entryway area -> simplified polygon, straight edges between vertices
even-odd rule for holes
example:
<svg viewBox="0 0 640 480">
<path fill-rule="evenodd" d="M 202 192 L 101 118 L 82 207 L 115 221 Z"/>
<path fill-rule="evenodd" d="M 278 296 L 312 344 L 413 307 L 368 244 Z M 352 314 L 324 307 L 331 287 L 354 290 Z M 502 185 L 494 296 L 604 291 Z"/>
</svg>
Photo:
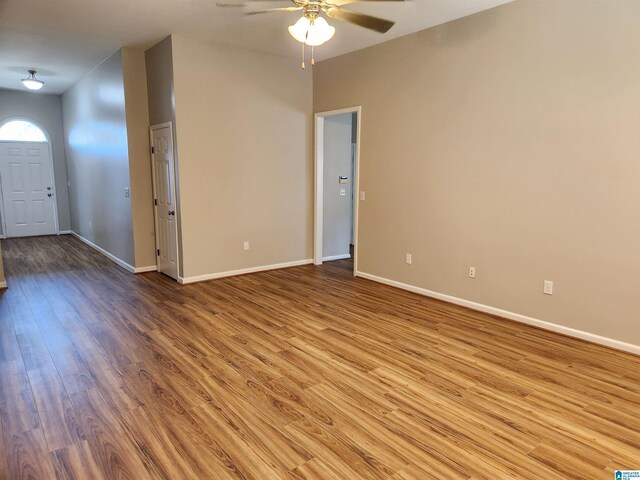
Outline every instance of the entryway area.
<svg viewBox="0 0 640 480">
<path fill-rule="evenodd" d="M 0 124 L 0 172 L 2 232 L 6 238 L 57 234 L 59 230 L 58 225 L 54 173 L 50 142 L 46 131 L 29 119 L 9 119 Z"/>
<path fill-rule="evenodd" d="M 316 169 L 315 236 L 314 263 L 318 265 L 328 261 L 353 259 L 354 273 L 357 255 L 358 181 L 360 119 L 361 115 L 360 106 L 316 114 Z"/>
</svg>

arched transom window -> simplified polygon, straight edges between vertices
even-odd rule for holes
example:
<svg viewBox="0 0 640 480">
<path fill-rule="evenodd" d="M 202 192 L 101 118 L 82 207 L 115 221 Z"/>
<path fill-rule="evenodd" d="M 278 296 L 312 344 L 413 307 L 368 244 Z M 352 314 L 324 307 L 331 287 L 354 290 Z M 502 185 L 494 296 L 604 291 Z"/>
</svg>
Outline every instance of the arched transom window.
<svg viewBox="0 0 640 480">
<path fill-rule="evenodd" d="M 40 127 L 27 120 L 10 120 L 1 125 L 0 126 L 0 141 L 11 141 L 34 142 L 47 142 L 47 137 Z"/>
</svg>

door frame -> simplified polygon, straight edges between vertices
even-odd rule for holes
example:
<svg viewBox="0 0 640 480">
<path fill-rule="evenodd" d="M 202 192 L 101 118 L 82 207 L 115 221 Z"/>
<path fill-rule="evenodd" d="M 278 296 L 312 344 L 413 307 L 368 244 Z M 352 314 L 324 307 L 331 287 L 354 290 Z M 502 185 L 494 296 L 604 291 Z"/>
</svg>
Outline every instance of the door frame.
<svg viewBox="0 0 640 480">
<path fill-rule="evenodd" d="M 173 194 L 176 208 L 176 212 L 174 224 L 176 239 L 176 265 L 177 271 L 175 280 L 178 281 L 181 276 L 180 271 L 180 243 L 178 233 L 178 225 L 180 213 L 178 206 L 177 175 L 176 148 L 173 139 L 173 123 L 170 121 L 149 126 L 152 178 L 152 187 L 154 201 L 157 197 L 156 194 L 157 187 L 156 186 L 155 163 L 152 152 L 153 142 L 153 131 L 169 127 L 170 142 L 172 146 L 173 158 L 173 173 L 174 177 L 173 186 Z M 159 247 L 158 224 L 157 207 L 154 202 L 153 208 L 154 216 L 155 239 L 156 253 L 156 263 L 157 271 L 160 272 L 159 258 L 157 254 Z"/>
<path fill-rule="evenodd" d="M 315 177 L 314 181 L 315 187 L 314 212 L 314 265 L 321 265 L 323 261 L 323 219 L 324 207 L 323 203 L 324 185 L 323 177 L 324 171 L 324 118 L 349 113 L 357 113 L 355 162 L 354 169 L 356 178 L 353 185 L 354 193 L 354 255 L 353 264 L 354 268 L 353 275 L 357 277 L 358 253 L 358 231 L 360 192 L 360 156 L 361 140 L 362 106 L 354 106 L 315 113 L 314 120 L 314 165 Z"/>
<path fill-rule="evenodd" d="M 49 132 L 38 122 L 28 117 L 13 116 L 4 118 L 0 122 L 0 126 L 11 121 L 22 120 L 34 124 L 44 133 L 48 150 L 51 175 L 51 179 L 54 195 L 54 219 L 55 235 L 60 235 L 58 209 L 58 194 L 55 173 L 55 165 L 53 159 L 53 154 L 51 138 Z M 0 182 L 0 211 L 2 227 L 2 235 L 0 235 L 2 239 L 7 238 L 7 231 L 5 209 L 4 200 L 1 181 Z M 28 143 L 43 143 L 41 142 L 28 142 L 20 141 L 0 140 L 0 143 L 9 143 L 13 144 Z"/>
</svg>

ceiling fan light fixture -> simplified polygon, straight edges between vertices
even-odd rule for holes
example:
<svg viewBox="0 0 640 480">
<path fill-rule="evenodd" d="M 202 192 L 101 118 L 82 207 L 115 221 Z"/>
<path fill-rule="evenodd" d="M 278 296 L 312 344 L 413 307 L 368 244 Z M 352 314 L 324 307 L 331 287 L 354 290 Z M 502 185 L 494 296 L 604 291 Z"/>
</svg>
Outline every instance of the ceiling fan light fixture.
<svg viewBox="0 0 640 480">
<path fill-rule="evenodd" d="M 288 28 L 289 32 L 293 38 L 300 42 L 310 46 L 317 46 L 321 45 L 332 38 L 335 33 L 335 28 L 329 25 L 325 19 L 321 17 L 317 17 L 312 21 L 303 16 L 293 25 Z"/>
<path fill-rule="evenodd" d="M 324 18 L 319 17 L 311 24 L 307 33 L 307 37 L 306 44 L 312 46 L 317 46 L 321 45 L 332 38 L 335 33 L 335 28 L 329 25 Z"/>
<path fill-rule="evenodd" d="M 407 0 L 342 0 L 338 2 L 334 0 L 290 0 L 293 6 L 285 7 L 267 8 L 260 10 L 253 10 L 244 14 L 251 15 L 273 12 L 287 12 L 302 11 L 302 17 L 297 20 L 295 24 L 288 27 L 289 34 L 301 44 L 302 56 L 301 68 L 305 70 L 305 52 L 306 46 L 311 46 L 311 65 L 315 65 L 314 49 L 331 39 L 335 34 L 335 28 L 329 25 L 322 15 L 335 20 L 344 21 L 380 33 L 385 33 L 394 26 L 395 22 L 343 8 L 353 3 L 364 2 L 378 2 L 382 1 L 397 2 L 403 2 Z M 218 6 L 231 7 L 248 6 L 252 5 L 251 0 L 245 0 L 245 3 L 217 3 Z M 253 0 L 257 2 L 265 0 Z"/>
<path fill-rule="evenodd" d="M 288 27 L 288 30 L 292 37 L 299 42 L 304 43 L 306 39 L 307 32 L 310 26 L 310 20 L 303 16 L 293 25 Z"/>
<path fill-rule="evenodd" d="M 37 73 L 36 70 L 28 70 L 29 75 L 28 78 L 21 80 L 22 84 L 28 89 L 33 90 L 40 90 L 44 86 L 44 82 L 36 78 L 35 75 Z"/>
</svg>

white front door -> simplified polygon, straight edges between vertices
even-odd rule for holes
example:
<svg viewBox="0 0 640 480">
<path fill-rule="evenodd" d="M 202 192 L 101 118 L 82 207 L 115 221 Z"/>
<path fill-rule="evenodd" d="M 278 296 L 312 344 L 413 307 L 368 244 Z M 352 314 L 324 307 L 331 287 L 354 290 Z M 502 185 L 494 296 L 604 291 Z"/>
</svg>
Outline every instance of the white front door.
<svg viewBox="0 0 640 480">
<path fill-rule="evenodd" d="M 157 263 L 158 271 L 176 279 L 178 278 L 176 204 L 175 179 L 174 157 L 171 125 L 151 128 L 153 179 L 156 231 Z"/>
<path fill-rule="evenodd" d="M 18 237 L 56 234 L 56 205 L 52 167 L 48 144 L 35 142 L 0 142 L 0 175 L 6 231 L 5 236 L 10 237 Z"/>
</svg>

